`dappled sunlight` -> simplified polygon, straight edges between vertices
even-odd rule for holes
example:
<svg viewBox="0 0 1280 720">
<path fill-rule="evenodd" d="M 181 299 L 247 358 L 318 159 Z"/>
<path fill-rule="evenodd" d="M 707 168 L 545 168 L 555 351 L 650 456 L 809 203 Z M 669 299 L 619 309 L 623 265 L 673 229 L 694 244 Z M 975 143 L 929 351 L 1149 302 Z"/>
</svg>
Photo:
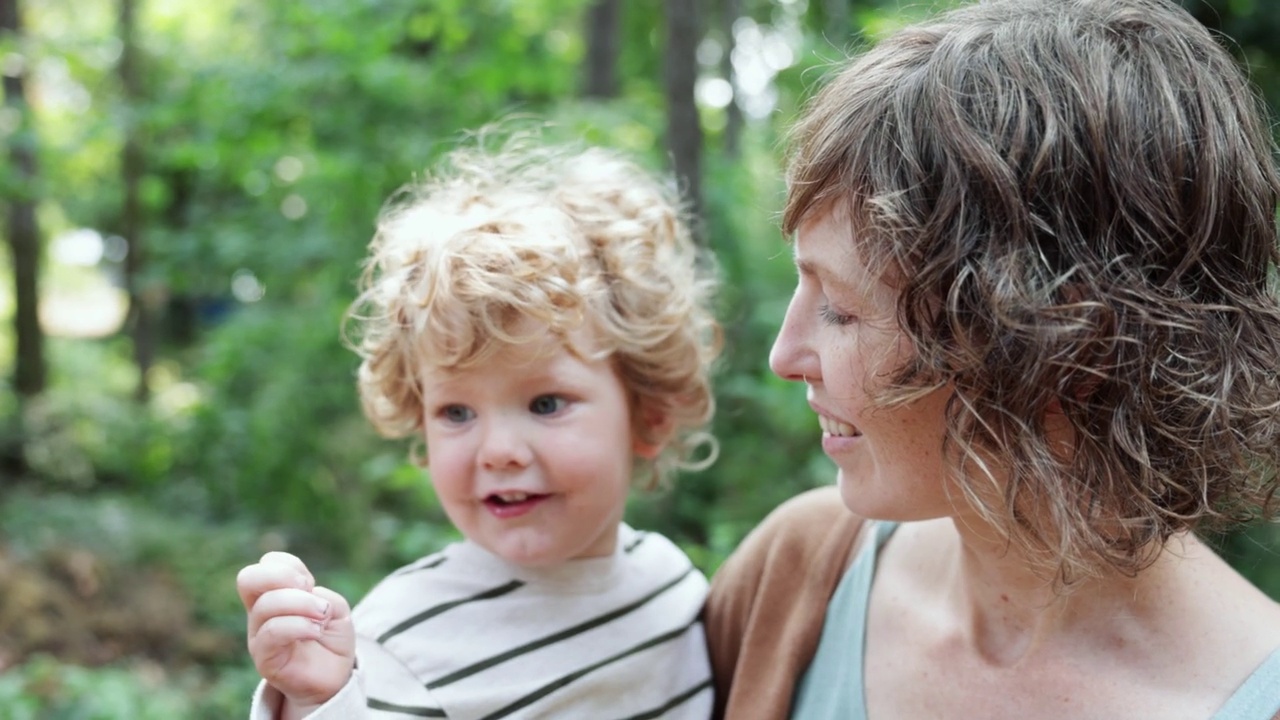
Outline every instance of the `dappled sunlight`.
<svg viewBox="0 0 1280 720">
<path fill-rule="evenodd" d="M 50 241 L 48 270 L 41 288 L 39 315 L 41 327 L 48 336 L 70 338 L 104 338 L 118 333 L 123 326 L 128 312 L 128 294 L 114 282 L 104 268 L 113 267 L 122 260 L 127 250 L 126 243 L 119 237 L 105 237 L 94 229 L 78 228 L 60 233 Z"/>
<path fill-rule="evenodd" d="M 260 2 L 256 0 L 137 0 L 134 32 L 121 33 L 121 0 L 19 0 L 25 36 L 0 47 L 0 75 L 24 81 L 29 114 L 8 102 L 0 111 L 0 143 L 7 154 L 29 143 L 36 162 L 29 176 L 0 161 L 0 221 L 24 202 L 36 219 L 39 252 L 15 256 L 38 285 L 39 349 L 48 383 L 30 396 L 13 392 L 15 369 L 37 365 L 18 349 L 13 254 L 0 252 L 0 574 L 0 718 L 91 717 L 103 720 L 234 717 L 245 714 L 256 676 L 244 646 L 245 614 L 234 591 L 235 570 L 271 549 L 313 554 L 332 584 L 354 600 L 387 572 L 457 538 L 419 460 L 424 448 L 378 436 L 363 414 L 357 390 L 359 336 L 343 326 L 386 197 L 422 175 L 466 134 L 492 122 L 544 124 L 546 141 L 592 144 L 623 151 L 653 171 L 677 167 L 672 135 L 696 136 L 680 159 L 698 155 L 697 171 L 665 174 L 670 188 L 702 193 L 695 223 L 724 280 L 716 297 L 726 345 L 714 378 L 719 458 L 698 476 L 679 476 L 668 491 L 633 497 L 627 522 L 672 537 L 709 576 L 765 514 L 785 500 L 835 478 L 803 389 L 769 373 L 767 355 L 797 279 L 791 249 L 777 227 L 784 196 L 785 130 L 843 52 L 953 0 L 857 3 L 798 0 L 705 3 L 687 54 L 668 54 L 671 3 L 626 3 L 613 33 L 594 33 L 590 10 L 602 0 L 469 0 L 385 2 Z M 1229 553 L 1258 586 L 1280 598 L 1280 525 L 1229 538 Z M 1280 27 L 1280 3 L 1221 4 L 1223 34 Z M 1280 94 L 1280 34 L 1243 40 L 1264 91 Z M 587 92 L 588 71 L 607 65 L 615 78 L 610 93 Z M 130 312 L 129 286 L 146 298 L 141 328 Z M 134 58 L 136 88 L 126 93 L 119 64 Z M 672 97 L 689 99 L 686 118 L 672 112 Z"/>
<path fill-rule="evenodd" d="M 113 286 L 104 279 L 100 282 L 70 290 L 52 290 L 43 295 L 40 310 L 40 320 L 42 328 L 47 335 L 70 338 L 104 338 L 118 333 L 123 326 L 127 314 L 128 304 L 127 294 L 121 289 Z"/>
</svg>

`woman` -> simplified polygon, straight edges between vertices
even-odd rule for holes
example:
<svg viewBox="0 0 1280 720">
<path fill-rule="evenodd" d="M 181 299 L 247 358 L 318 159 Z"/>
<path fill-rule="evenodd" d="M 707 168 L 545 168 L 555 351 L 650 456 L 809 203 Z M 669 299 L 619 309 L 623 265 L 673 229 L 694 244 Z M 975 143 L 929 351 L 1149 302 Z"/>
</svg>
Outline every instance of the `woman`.
<svg viewBox="0 0 1280 720">
<path fill-rule="evenodd" d="M 1267 125 L 1241 71 L 1194 18 L 1164 0 L 991 0 L 897 33 L 843 69 L 815 99 L 794 132 L 784 230 L 793 235 L 799 281 L 770 359 L 776 374 L 806 384 L 826 451 L 838 468 L 838 488 L 814 491 L 777 509 L 719 571 L 706 609 L 721 718 L 1280 718 L 1280 608 L 1217 558 L 1193 533 L 1271 514 L 1280 459 L 1280 306 L 1272 284 L 1278 257 L 1275 215 L 1280 189 Z"/>
</svg>

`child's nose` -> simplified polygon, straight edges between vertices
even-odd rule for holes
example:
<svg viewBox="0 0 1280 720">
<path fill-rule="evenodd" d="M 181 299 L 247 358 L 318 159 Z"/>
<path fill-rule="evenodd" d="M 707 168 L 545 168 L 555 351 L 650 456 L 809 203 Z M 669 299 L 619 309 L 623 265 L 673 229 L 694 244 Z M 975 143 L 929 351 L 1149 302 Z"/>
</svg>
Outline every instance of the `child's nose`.
<svg viewBox="0 0 1280 720">
<path fill-rule="evenodd" d="M 496 470 L 525 467 L 532 461 L 532 451 L 518 424 L 500 419 L 495 419 L 485 424 L 483 440 L 477 458 L 480 465 L 486 469 Z"/>
</svg>

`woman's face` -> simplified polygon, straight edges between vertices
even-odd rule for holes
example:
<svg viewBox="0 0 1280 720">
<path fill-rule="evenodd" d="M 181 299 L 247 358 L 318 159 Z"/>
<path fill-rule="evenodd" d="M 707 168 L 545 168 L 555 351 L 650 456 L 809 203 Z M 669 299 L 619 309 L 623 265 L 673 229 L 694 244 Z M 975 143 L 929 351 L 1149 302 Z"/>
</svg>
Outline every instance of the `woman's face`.
<svg viewBox="0 0 1280 720">
<path fill-rule="evenodd" d="M 820 215 L 802 225 L 795 236 L 794 253 L 799 279 L 770 356 L 771 370 L 784 379 L 806 382 L 808 401 L 819 417 L 823 449 L 838 467 L 838 483 L 845 505 L 862 516 L 890 520 L 916 520 L 955 514 L 949 496 L 959 498 L 959 493 L 947 493 L 942 452 L 945 406 L 952 391 L 942 387 L 901 406 L 875 408 L 874 394 L 911 355 L 911 344 L 895 320 L 896 291 L 871 274 L 857 253 L 851 224 L 843 210 Z"/>
</svg>

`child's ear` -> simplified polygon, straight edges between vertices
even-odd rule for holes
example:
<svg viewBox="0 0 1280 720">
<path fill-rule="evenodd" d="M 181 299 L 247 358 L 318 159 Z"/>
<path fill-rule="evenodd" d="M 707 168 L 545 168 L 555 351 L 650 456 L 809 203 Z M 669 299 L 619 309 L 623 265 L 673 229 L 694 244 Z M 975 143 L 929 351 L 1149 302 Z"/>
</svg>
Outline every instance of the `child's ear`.
<svg viewBox="0 0 1280 720">
<path fill-rule="evenodd" d="M 653 444 L 649 443 L 638 437 L 633 442 L 633 451 L 636 456 L 648 460 L 654 460 L 660 453 L 662 449 L 662 445 Z"/>
<path fill-rule="evenodd" d="M 637 426 L 634 430 L 633 451 L 635 455 L 647 460 L 653 460 L 660 454 L 670 437 L 674 429 L 674 424 L 669 415 L 660 409 L 654 408 L 646 408 L 639 414 Z"/>
</svg>

